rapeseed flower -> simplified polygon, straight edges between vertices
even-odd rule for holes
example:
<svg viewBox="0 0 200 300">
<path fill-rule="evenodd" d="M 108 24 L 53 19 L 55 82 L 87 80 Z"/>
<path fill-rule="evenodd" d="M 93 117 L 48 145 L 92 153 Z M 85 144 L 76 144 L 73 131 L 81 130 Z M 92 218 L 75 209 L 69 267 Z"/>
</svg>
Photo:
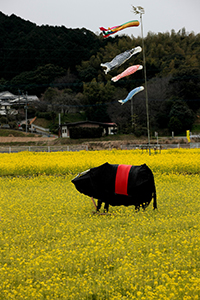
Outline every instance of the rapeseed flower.
<svg viewBox="0 0 200 300">
<path fill-rule="evenodd" d="M 92 152 L 82 151 L 78 153 L 35 153 L 1 154 L 0 201 L 0 238 L 1 244 L 0 299 L 69 299 L 73 300 L 88 299 L 149 299 L 198 299 L 200 292 L 199 252 L 200 244 L 200 205 L 199 200 L 200 170 L 200 150 L 180 150 L 165 150 L 158 154 L 149 156 L 148 154 L 130 150 L 96 151 Z M 74 175 L 87 169 L 101 164 L 107 161 L 111 163 L 120 163 L 137 165 L 145 163 L 154 171 L 158 200 L 158 211 L 153 211 L 151 205 L 143 212 L 135 213 L 134 207 L 111 207 L 109 216 L 92 215 L 93 205 L 89 197 L 79 193 L 71 182 Z"/>
</svg>

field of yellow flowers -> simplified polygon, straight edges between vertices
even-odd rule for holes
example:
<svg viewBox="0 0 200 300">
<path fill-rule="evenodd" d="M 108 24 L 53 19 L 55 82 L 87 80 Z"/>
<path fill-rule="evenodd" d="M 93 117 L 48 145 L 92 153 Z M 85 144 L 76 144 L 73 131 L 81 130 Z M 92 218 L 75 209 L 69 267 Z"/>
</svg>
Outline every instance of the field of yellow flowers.
<svg viewBox="0 0 200 300">
<path fill-rule="evenodd" d="M 186 300 L 200 299 L 200 190 L 200 150 L 187 150 L 164 150 L 158 154 L 143 153 L 138 150 L 121 150 L 42 153 L 34 153 L 26 152 L 15 154 L 0 154 L 0 261 L 1 265 L 0 274 L 0 300 L 20 299 L 41 300 L 45 299 L 96 300 L 155 299 L 159 300 L 180 299 Z M 106 162 L 113 163 L 138 165 L 145 163 L 151 168 L 154 174 L 157 191 L 158 210 L 154 211 L 152 203 L 146 210 L 135 213 L 134 207 L 110 207 L 110 215 L 91 214 L 94 209 L 91 199 L 77 191 L 71 181 L 76 174 L 90 168 Z"/>
</svg>

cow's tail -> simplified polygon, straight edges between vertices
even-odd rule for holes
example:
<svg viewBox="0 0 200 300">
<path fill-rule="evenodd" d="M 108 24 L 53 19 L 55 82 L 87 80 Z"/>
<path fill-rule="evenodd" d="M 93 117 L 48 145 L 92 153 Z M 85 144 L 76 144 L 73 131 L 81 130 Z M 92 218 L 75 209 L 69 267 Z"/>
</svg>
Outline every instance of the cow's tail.
<svg viewBox="0 0 200 300">
<path fill-rule="evenodd" d="M 157 209 L 157 200 L 156 191 L 155 182 L 153 178 L 153 208 L 156 209 Z"/>
</svg>

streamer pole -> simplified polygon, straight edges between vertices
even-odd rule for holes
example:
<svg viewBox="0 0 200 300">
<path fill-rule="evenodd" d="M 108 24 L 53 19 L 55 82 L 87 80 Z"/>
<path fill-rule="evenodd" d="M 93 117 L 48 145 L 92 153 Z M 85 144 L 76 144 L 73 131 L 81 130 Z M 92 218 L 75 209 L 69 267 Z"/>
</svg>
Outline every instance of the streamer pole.
<svg viewBox="0 0 200 300">
<path fill-rule="evenodd" d="M 140 14 L 141 30 L 142 44 L 143 56 L 144 72 L 145 88 L 146 106 L 147 125 L 148 145 L 149 151 L 149 155 L 151 155 L 150 142 L 150 131 L 149 118 L 149 114 L 148 97 L 147 83 L 146 68 L 145 51 L 144 44 L 143 29 L 142 14 L 144 14 L 144 8 L 140 7 L 142 6 L 138 6 L 136 7 L 132 6 L 133 8 L 133 12 L 136 14 Z"/>
</svg>

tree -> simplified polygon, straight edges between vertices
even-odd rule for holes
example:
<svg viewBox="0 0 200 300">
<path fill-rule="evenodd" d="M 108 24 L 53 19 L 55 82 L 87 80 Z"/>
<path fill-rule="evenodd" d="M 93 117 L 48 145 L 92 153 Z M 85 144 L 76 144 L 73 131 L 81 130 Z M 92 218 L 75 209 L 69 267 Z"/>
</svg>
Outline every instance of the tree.
<svg viewBox="0 0 200 300">
<path fill-rule="evenodd" d="M 159 111 L 157 113 L 155 117 L 156 121 L 158 125 L 158 127 L 163 129 L 168 127 L 168 124 L 170 119 L 169 115 L 171 110 L 171 108 L 173 104 L 173 100 L 169 100 L 167 99 L 164 101 L 160 101 Z"/>
<path fill-rule="evenodd" d="M 64 115 L 70 113 L 75 113 L 78 109 L 79 101 L 75 94 L 73 94 L 72 90 L 68 89 L 66 90 L 64 90 L 56 96 L 53 102 L 55 107 L 56 111 L 62 112 Z"/>
<path fill-rule="evenodd" d="M 130 103 L 126 103 L 126 105 L 122 105 L 122 106 L 116 101 L 111 103 L 108 106 L 108 113 L 110 120 L 118 125 L 118 132 L 123 133 L 129 133 L 131 130 L 131 124 Z"/>
<path fill-rule="evenodd" d="M 11 80 L 11 84 L 14 88 L 14 90 L 19 88 L 26 91 L 30 94 L 35 94 L 39 96 L 43 93 L 45 89 L 51 85 L 56 78 L 63 76 L 66 72 L 66 70 L 60 67 L 50 64 L 49 64 L 42 67 L 38 67 L 36 70 L 22 73 Z"/>
<path fill-rule="evenodd" d="M 1 78 L 0 81 L 0 92 L 4 91 L 8 89 L 7 86 L 8 88 L 8 81 L 4 80 L 6 79 Z"/>
<path fill-rule="evenodd" d="M 172 116 L 169 121 L 168 126 L 170 132 L 175 132 L 173 133 L 177 134 L 181 133 L 182 129 L 182 124 L 178 118 L 179 117 Z"/>
<path fill-rule="evenodd" d="M 106 84 L 97 82 L 96 79 L 93 79 L 92 82 L 84 84 L 83 94 L 85 98 L 85 107 L 86 115 L 89 120 L 102 122 L 109 121 L 110 119 L 107 112 L 107 104 L 112 100 L 115 88 L 110 84 L 112 83 L 108 82 Z"/>
<path fill-rule="evenodd" d="M 42 96 L 42 99 L 43 101 L 48 103 L 51 104 L 53 103 L 55 98 L 59 95 L 59 90 L 56 88 L 49 87 L 44 93 Z"/>
<path fill-rule="evenodd" d="M 46 25 L 39 26 L 14 15 L 7 16 L 0 12 L 0 41 L 1 49 L 0 72 L 0 77 L 11 80 L 14 77 L 25 71 L 31 71 L 34 69 L 47 64 L 53 64 L 66 69 L 70 68 L 72 72 L 75 71 L 75 66 L 81 64 L 81 60 L 88 60 L 92 54 L 96 54 L 101 44 L 103 45 L 107 43 L 107 41 L 101 39 L 92 32 L 84 28 L 80 29 L 70 29 L 63 26 L 50 26 Z"/>
<path fill-rule="evenodd" d="M 171 92 L 174 96 L 179 98 L 185 100 L 189 107 L 195 110 L 199 109 L 200 107 L 199 98 L 200 100 L 200 72 L 199 68 L 187 67 L 182 67 L 184 68 L 179 68 L 175 74 L 174 74 L 169 83 L 170 85 Z"/>
<path fill-rule="evenodd" d="M 72 89 L 74 91 L 79 91 L 81 89 L 82 85 L 79 81 L 76 75 L 72 73 L 71 72 L 69 68 L 68 69 L 65 75 L 60 77 L 60 76 L 55 79 L 53 83 L 53 85 L 59 89 L 67 89 L 65 88 Z"/>
<path fill-rule="evenodd" d="M 184 101 L 178 100 L 176 100 L 172 106 L 169 116 L 170 117 L 170 121 L 168 126 L 171 131 L 172 127 L 172 124 L 176 124 L 177 130 L 178 130 L 177 134 L 178 133 L 191 129 L 192 126 L 194 121 L 195 116 L 193 112 Z"/>
</svg>

